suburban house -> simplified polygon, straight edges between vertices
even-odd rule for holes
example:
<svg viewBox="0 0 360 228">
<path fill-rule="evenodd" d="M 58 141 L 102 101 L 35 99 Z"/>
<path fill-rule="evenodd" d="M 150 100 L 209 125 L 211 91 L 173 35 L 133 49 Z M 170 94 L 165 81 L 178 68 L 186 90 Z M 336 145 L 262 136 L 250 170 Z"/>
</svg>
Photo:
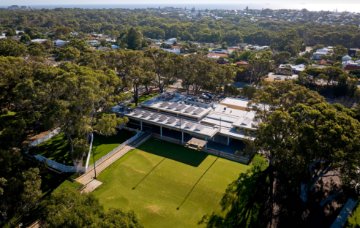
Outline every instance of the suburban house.
<svg viewBox="0 0 360 228">
<path fill-rule="evenodd" d="M 39 44 L 47 42 L 49 40 L 45 39 L 34 39 L 30 41 L 32 42 L 30 43 L 41 43 Z"/>
<path fill-rule="evenodd" d="M 317 49 L 313 54 L 312 56 L 312 60 L 321 60 L 323 56 L 330 55 L 333 53 L 333 48 L 331 47 L 327 47 L 325 48 Z"/>
<path fill-rule="evenodd" d="M 352 57 L 348 55 L 346 55 L 342 57 L 342 65 L 344 70 L 360 70 L 360 60 L 352 60 Z"/>
<path fill-rule="evenodd" d="M 163 50 L 167 52 L 179 55 L 181 52 L 180 48 L 176 47 L 177 48 L 170 48 L 172 49 L 164 48 L 160 48 Z"/>
<path fill-rule="evenodd" d="M 164 43 L 168 45 L 173 45 L 177 43 L 177 38 L 171 38 L 167 40 L 164 42 Z"/>
<path fill-rule="evenodd" d="M 228 54 L 220 53 L 208 53 L 207 56 L 207 58 L 214 59 L 224 58 L 228 58 Z"/>
<path fill-rule="evenodd" d="M 69 41 L 66 41 L 58 39 L 59 40 L 55 40 L 54 43 L 54 45 L 57 47 L 62 47 L 69 43 Z"/>
</svg>

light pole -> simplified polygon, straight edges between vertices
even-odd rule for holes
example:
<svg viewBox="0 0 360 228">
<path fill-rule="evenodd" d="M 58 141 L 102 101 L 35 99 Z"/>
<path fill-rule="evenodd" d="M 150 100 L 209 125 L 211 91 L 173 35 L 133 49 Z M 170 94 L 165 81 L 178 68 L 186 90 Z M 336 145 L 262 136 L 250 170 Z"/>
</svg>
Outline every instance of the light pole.
<svg viewBox="0 0 360 228">
<path fill-rule="evenodd" d="M 94 179 L 98 178 L 97 177 L 96 168 L 96 163 L 94 153 L 92 153 L 92 155 L 94 163 Z M 91 144 L 92 146 L 93 139 L 94 135 L 93 137 L 93 133 L 91 133 Z M 91 150 L 90 153 L 92 152 Z M 91 149 L 92 151 L 92 148 Z"/>
<path fill-rule="evenodd" d="M 220 116 L 220 131 L 221 133 L 221 129 L 222 125 L 221 127 L 222 122 L 222 118 Z"/>
</svg>

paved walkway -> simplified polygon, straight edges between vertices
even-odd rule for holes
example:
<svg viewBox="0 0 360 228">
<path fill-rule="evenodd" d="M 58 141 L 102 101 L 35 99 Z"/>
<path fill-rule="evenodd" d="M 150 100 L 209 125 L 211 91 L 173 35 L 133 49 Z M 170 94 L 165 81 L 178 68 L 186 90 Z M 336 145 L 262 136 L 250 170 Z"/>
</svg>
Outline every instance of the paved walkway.
<svg viewBox="0 0 360 228">
<path fill-rule="evenodd" d="M 134 145 L 127 145 L 121 149 L 119 150 L 110 157 L 99 164 L 96 164 L 96 168 L 95 166 L 97 176 L 105 169 L 120 158 L 126 154 L 126 153 L 135 148 L 144 142 L 149 138 L 147 137 L 143 138 L 138 142 Z M 79 177 L 75 179 L 78 182 L 84 185 L 86 185 L 91 182 L 94 178 L 95 172 L 94 174 L 94 169 L 89 169 L 88 171 Z"/>
<path fill-rule="evenodd" d="M 93 180 L 88 183 L 89 184 L 84 185 L 84 187 L 81 191 L 81 193 L 88 193 L 93 191 L 103 183 L 95 179 L 93 179 Z"/>
</svg>

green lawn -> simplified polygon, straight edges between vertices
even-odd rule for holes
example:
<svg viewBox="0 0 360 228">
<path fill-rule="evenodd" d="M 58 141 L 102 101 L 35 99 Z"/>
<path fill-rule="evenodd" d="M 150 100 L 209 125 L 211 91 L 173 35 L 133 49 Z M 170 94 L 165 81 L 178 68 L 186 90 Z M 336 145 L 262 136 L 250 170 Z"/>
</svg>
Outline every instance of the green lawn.
<svg viewBox="0 0 360 228">
<path fill-rule="evenodd" d="M 357 207 L 353 212 L 352 216 L 348 218 L 348 223 L 350 227 L 360 227 L 360 202 Z"/>
<path fill-rule="evenodd" d="M 196 227 L 203 216 L 211 213 L 220 209 L 219 202 L 227 186 L 238 177 L 241 172 L 245 172 L 248 168 L 248 166 L 213 156 L 208 155 L 205 153 L 188 149 L 181 146 L 154 139 L 150 139 L 137 149 L 131 151 L 108 168 L 102 172 L 98 178 L 103 184 L 96 190 L 92 193 L 99 199 L 101 204 L 106 208 L 121 208 L 127 210 L 134 210 L 141 222 L 146 227 Z"/>
<path fill-rule="evenodd" d="M 118 134 L 111 136 L 94 135 L 93 147 L 93 151 L 95 159 L 96 160 L 100 159 L 102 157 L 118 146 L 125 141 L 135 135 L 135 133 L 130 131 L 124 130 L 124 129 L 120 131 L 119 130 Z M 93 159 L 91 156 L 90 163 L 91 164 L 93 164 Z"/>
<path fill-rule="evenodd" d="M 31 154 L 39 154 L 47 158 L 61 163 L 67 165 L 73 165 L 72 159 L 71 155 L 69 151 L 69 145 L 63 133 L 60 133 L 52 138 L 36 147 L 31 148 L 30 151 Z"/>
<path fill-rule="evenodd" d="M 73 165 L 72 159 L 71 155 L 69 151 L 69 146 L 67 141 L 65 138 L 64 134 L 60 133 L 51 139 L 45 142 L 38 146 L 31 149 L 30 152 L 32 154 L 40 154 L 52 160 L 62 163 L 66 165 Z M 106 136 L 96 135 L 94 136 L 93 149 L 95 160 L 97 160 L 128 139 L 134 135 L 135 133 L 125 130 L 120 130 L 116 135 L 110 136 Z M 91 164 L 94 162 L 91 156 L 90 163 Z"/>
</svg>

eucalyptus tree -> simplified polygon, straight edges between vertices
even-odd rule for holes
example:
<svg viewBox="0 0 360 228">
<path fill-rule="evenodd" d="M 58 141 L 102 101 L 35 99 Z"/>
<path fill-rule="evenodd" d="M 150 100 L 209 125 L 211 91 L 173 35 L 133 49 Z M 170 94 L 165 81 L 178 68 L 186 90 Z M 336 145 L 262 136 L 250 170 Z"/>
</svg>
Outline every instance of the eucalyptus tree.
<svg viewBox="0 0 360 228">
<path fill-rule="evenodd" d="M 360 181 L 358 173 L 360 161 L 360 122 L 353 118 L 351 113 L 326 103 L 320 95 L 301 86 L 290 83 L 277 83 L 273 85 L 265 85 L 256 96 L 255 101 L 268 104 L 268 108 L 259 113 L 259 117 L 262 121 L 258 130 L 256 142 L 259 149 L 264 152 L 269 162 L 269 168 L 270 180 L 274 183 L 282 184 L 287 186 L 288 191 L 297 195 L 306 202 L 308 198 L 308 194 L 314 190 L 314 185 L 326 174 L 330 171 L 338 172 L 344 185 L 354 189 L 354 185 Z M 272 192 L 277 191 L 273 188 Z"/>
<path fill-rule="evenodd" d="M 251 55 L 249 59 L 251 76 L 250 81 L 250 83 L 253 83 L 258 84 L 260 81 L 262 77 L 266 76 L 272 67 L 272 61 L 271 63 L 272 53 L 269 51 L 259 51 L 261 52 L 256 52 Z"/>
<path fill-rule="evenodd" d="M 225 215 L 213 214 L 206 219 L 208 227 L 233 226 L 245 226 L 249 227 L 266 226 L 287 226 L 295 223 L 300 226 L 310 225 L 312 216 L 319 219 L 319 209 L 324 209 L 322 205 L 333 210 L 329 202 L 341 200 L 341 194 L 345 194 L 348 190 L 355 191 L 356 185 L 360 180 L 358 173 L 360 161 L 360 122 L 353 117 L 353 112 L 339 105 L 334 106 L 325 102 L 323 97 L 318 94 L 303 87 L 289 82 L 280 82 L 273 84 L 265 84 L 257 90 L 254 100 L 257 104 L 260 122 L 255 143 L 258 150 L 265 156 L 267 164 L 258 166 L 256 157 L 253 166 L 248 173 L 240 175 L 238 179 L 229 186 L 221 202 Z M 337 184 L 325 184 L 322 178 L 326 175 L 338 175 L 342 183 L 343 189 Z M 266 104 L 264 109 L 262 104 Z"/>
<path fill-rule="evenodd" d="M 154 49 L 149 49 L 145 51 L 145 56 L 146 56 L 152 59 L 154 63 L 154 70 L 156 77 L 157 85 L 159 89 L 160 93 L 163 93 L 166 86 L 170 84 L 175 81 L 175 74 L 174 70 L 177 66 L 174 65 L 174 61 L 172 57 L 171 59 L 172 54 L 169 53 L 162 50 Z"/>
<path fill-rule="evenodd" d="M 142 227 L 134 212 L 130 211 L 129 212 L 118 209 L 111 209 L 106 212 L 94 196 L 87 194 L 81 194 L 75 189 L 69 187 L 65 187 L 54 191 L 48 199 L 42 203 L 41 214 L 40 220 L 43 227 L 111 227 L 138 228 Z"/>
<path fill-rule="evenodd" d="M 115 133 L 115 128 L 124 121 L 124 119 L 116 118 L 115 114 L 111 114 L 107 112 L 111 106 L 121 99 L 120 95 L 116 93 L 117 88 L 121 86 L 121 81 L 114 71 L 107 71 L 93 70 L 89 68 L 67 63 L 59 67 L 60 71 L 53 82 L 58 90 L 59 96 L 55 99 L 52 108 L 57 111 L 53 112 L 54 116 L 54 120 L 59 125 L 69 141 L 70 149 L 74 159 L 81 159 L 84 155 L 87 145 L 87 136 L 94 131 L 104 135 L 109 135 Z"/>
</svg>

